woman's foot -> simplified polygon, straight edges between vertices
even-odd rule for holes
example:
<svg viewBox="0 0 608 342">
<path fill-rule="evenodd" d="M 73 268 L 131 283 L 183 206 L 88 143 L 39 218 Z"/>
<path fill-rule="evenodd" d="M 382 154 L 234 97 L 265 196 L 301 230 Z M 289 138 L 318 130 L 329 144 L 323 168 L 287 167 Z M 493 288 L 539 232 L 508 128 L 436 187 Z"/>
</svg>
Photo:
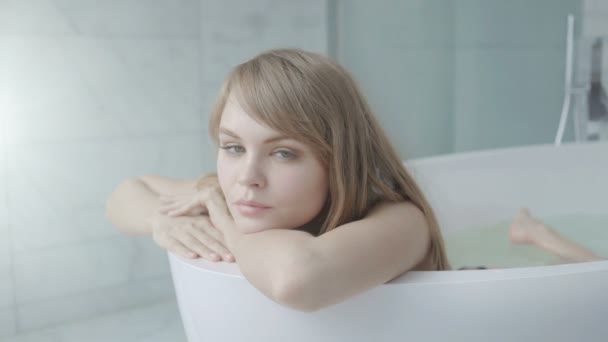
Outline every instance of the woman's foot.
<svg viewBox="0 0 608 342">
<path fill-rule="evenodd" d="M 512 243 L 521 244 L 535 244 L 550 231 L 542 222 L 531 216 L 527 209 L 524 208 L 519 210 L 509 227 L 509 238 Z"/>
</svg>

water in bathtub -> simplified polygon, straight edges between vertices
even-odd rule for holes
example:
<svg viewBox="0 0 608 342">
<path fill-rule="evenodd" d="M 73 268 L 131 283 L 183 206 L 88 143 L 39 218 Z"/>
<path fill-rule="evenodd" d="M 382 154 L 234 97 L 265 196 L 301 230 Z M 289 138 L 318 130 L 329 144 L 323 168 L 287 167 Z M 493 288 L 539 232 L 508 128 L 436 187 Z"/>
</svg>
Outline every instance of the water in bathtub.
<svg viewBox="0 0 608 342">
<path fill-rule="evenodd" d="M 504 221 L 496 224 L 460 230 L 452 233 L 444 233 L 448 256 L 454 269 L 464 266 L 477 266 L 482 265 L 494 267 L 520 267 L 546 265 L 557 262 L 559 258 L 531 245 L 512 244 L 508 237 L 508 228 L 511 221 Z M 568 215 L 566 216 L 542 217 L 543 221 L 561 234 L 593 251 L 598 255 L 608 257 L 608 216 L 576 215 Z"/>
</svg>

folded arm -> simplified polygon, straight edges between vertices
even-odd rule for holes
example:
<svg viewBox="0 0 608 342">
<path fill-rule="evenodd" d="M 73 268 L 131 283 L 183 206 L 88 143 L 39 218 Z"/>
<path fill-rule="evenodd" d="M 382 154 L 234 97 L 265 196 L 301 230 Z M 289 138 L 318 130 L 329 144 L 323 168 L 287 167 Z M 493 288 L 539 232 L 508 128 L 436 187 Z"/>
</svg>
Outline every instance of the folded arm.
<svg viewBox="0 0 608 342">
<path fill-rule="evenodd" d="M 106 216 L 110 222 L 123 232 L 130 234 L 147 235 L 151 234 L 151 225 L 148 223 L 150 218 L 158 214 L 159 202 L 159 195 L 195 194 L 196 190 L 196 179 L 175 179 L 158 176 L 143 176 L 122 181 L 110 195 L 106 203 Z"/>
<path fill-rule="evenodd" d="M 430 243 L 428 227 L 422 212 L 410 203 L 384 203 L 377 206 L 364 219 L 343 225 L 318 237 L 314 237 L 308 233 L 292 230 L 271 230 L 250 234 L 227 234 L 227 244 L 234 254 L 245 277 L 257 288 L 275 301 L 298 310 L 310 312 L 335 304 L 371 288 L 384 283 L 414 268 L 424 260 Z"/>
</svg>

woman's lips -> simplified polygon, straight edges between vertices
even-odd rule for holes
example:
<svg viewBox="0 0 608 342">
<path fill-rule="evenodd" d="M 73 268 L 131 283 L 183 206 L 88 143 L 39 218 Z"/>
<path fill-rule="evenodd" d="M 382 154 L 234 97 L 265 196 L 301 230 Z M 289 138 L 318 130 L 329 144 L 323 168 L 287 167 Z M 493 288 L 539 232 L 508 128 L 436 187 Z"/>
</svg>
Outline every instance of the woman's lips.
<svg viewBox="0 0 608 342">
<path fill-rule="evenodd" d="M 252 217 L 253 216 L 257 216 L 264 213 L 272 208 L 262 204 L 258 202 L 253 201 L 239 200 L 235 204 L 238 211 L 241 215 L 246 216 Z"/>
</svg>

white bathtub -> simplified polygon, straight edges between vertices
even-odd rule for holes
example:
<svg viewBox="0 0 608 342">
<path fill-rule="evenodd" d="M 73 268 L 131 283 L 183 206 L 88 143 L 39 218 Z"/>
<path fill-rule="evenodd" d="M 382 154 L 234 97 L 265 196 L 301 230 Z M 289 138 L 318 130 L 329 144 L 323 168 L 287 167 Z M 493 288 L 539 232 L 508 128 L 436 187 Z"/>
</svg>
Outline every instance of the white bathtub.
<svg viewBox="0 0 608 342">
<path fill-rule="evenodd" d="M 314 313 L 303 313 L 279 305 L 264 297 L 241 276 L 236 264 L 212 263 L 201 260 L 186 260 L 170 254 L 171 269 L 181 314 L 189 341 L 300 341 L 304 342 L 339 341 L 608 341 L 608 261 L 564 265 L 477 271 L 410 272 L 399 278 L 339 304 Z M 509 219 L 521 205 L 527 205 L 540 217 L 561 214 L 608 214 L 608 142 L 582 145 L 538 146 L 442 156 L 408 162 L 408 166 L 427 194 L 436 211 L 443 231 L 451 231 Z"/>
</svg>

